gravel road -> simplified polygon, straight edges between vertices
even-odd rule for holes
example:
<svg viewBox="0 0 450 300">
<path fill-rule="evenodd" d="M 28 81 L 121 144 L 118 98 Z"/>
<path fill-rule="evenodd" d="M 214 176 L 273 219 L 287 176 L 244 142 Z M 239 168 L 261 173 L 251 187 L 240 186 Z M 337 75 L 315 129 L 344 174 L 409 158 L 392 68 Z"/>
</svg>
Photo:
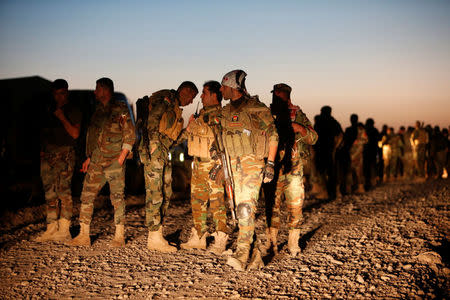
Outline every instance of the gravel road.
<svg viewBox="0 0 450 300">
<path fill-rule="evenodd" d="M 306 199 L 304 207 L 304 222 L 301 232 L 300 245 L 303 253 L 297 258 L 290 258 L 286 252 L 287 228 L 282 226 L 279 237 L 280 254 L 265 253 L 265 267 L 258 271 L 236 272 L 225 264 L 225 258 L 201 251 L 180 250 L 173 254 L 156 253 L 146 249 L 147 230 L 144 225 L 143 197 L 129 197 L 128 202 L 126 231 L 127 239 L 126 247 L 118 249 L 108 247 L 114 232 L 111 204 L 97 209 L 91 227 L 92 247 L 72 247 L 56 243 L 39 243 L 32 241 L 45 227 L 42 207 L 26 208 L 18 212 L 16 217 L 22 220 L 3 225 L 0 235 L 0 299 L 78 298 L 133 299 L 158 298 L 300 298 L 429 298 L 450 298 L 449 285 L 450 279 L 448 238 L 450 225 L 450 180 L 437 180 L 424 183 L 395 182 L 383 185 L 362 195 L 345 196 L 342 200 L 320 202 L 314 199 Z M 192 224 L 189 201 L 181 199 L 172 201 L 163 233 L 172 244 L 187 240 Z M 258 215 L 257 232 L 264 243 L 264 209 L 261 203 Z M 236 236 L 234 231 L 228 247 L 233 248 Z M 74 225 L 72 235 L 78 234 L 79 227 Z M 74 209 L 76 217 L 80 206 L 78 201 Z M 73 224 L 78 224 L 75 218 Z"/>
</svg>

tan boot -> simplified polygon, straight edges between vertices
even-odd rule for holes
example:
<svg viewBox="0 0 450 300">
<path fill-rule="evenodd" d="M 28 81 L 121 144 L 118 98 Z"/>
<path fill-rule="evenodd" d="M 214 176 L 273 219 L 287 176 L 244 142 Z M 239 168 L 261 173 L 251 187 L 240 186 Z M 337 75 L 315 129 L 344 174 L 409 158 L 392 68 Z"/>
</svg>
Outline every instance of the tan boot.
<svg viewBox="0 0 450 300">
<path fill-rule="evenodd" d="M 207 235 L 206 231 L 200 239 L 197 232 L 197 231 L 194 226 L 191 230 L 191 234 L 189 240 L 185 243 L 183 243 L 179 246 L 183 249 L 200 249 L 205 250 L 206 248 L 206 239 Z"/>
<path fill-rule="evenodd" d="M 71 221 L 67 219 L 63 218 L 62 218 L 58 220 L 58 230 L 53 236 L 53 240 L 56 241 L 63 241 L 63 242 L 71 240 L 70 227 Z"/>
<path fill-rule="evenodd" d="M 123 224 L 117 224 L 116 226 L 114 239 L 113 239 L 111 243 L 111 247 L 124 247 L 125 245 L 125 229 Z"/>
<path fill-rule="evenodd" d="M 365 193 L 365 191 L 364 184 L 358 184 L 358 187 L 356 191 L 357 194 L 361 194 Z"/>
<path fill-rule="evenodd" d="M 89 233 L 90 231 L 90 225 L 88 224 L 80 223 L 80 232 L 77 237 L 66 243 L 69 245 L 72 246 L 90 246 L 91 244 Z"/>
<path fill-rule="evenodd" d="M 168 244 L 167 240 L 164 239 L 162 232 L 162 226 L 160 226 L 160 228 L 156 231 L 149 231 L 148 239 L 147 244 L 147 248 L 150 250 L 155 250 L 168 253 L 175 252 L 177 251 L 177 248 Z"/>
<path fill-rule="evenodd" d="M 317 183 L 313 183 L 312 186 L 312 190 L 311 188 L 310 194 L 313 195 L 320 193 L 321 189 L 319 184 Z"/>
<path fill-rule="evenodd" d="M 217 255 L 221 255 L 226 249 L 226 245 L 228 237 L 228 236 L 225 232 L 219 231 L 216 232 L 212 234 L 214 237 L 214 243 L 209 247 L 208 251 L 213 253 Z"/>
<path fill-rule="evenodd" d="M 277 239 L 278 232 L 278 229 L 273 227 L 270 227 L 270 238 L 272 246 L 272 248 L 275 254 L 279 253 L 278 252 Z"/>
<path fill-rule="evenodd" d="M 288 248 L 288 249 L 292 257 L 296 257 L 299 252 L 301 252 L 301 248 L 299 246 L 299 237 L 300 229 L 291 229 L 290 231 L 289 229 Z"/>
<path fill-rule="evenodd" d="M 240 271 L 244 271 L 245 269 L 246 264 L 249 257 L 249 248 L 245 247 L 239 247 L 239 244 L 235 252 L 232 256 L 228 257 L 226 264 L 232 267 L 236 270 Z"/>
<path fill-rule="evenodd" d="M 320 191 L 315 197 L 316 199 L 323 200 L 328 199 L 329 197 L 327 190 L 323 188 L 322 187 Z"/>
<path fill-rule="evenodd" d="M 262 259 L 260 250 L 256 247 L 253 250 L 252 256 L 249 263 L 247 267 L 247 270 L 258 270 L 264 267 L 264 263 Z"/>
<path fill-rule="evenodd" d="M 39 242 L 43 242 L 47 241 L 52 240 L 54 235 L 58 230 L 58 221 L 55 221 L 47 225 L 46 231 L 36 238 L 35 237 L 35 241 Z"/>
</svg>

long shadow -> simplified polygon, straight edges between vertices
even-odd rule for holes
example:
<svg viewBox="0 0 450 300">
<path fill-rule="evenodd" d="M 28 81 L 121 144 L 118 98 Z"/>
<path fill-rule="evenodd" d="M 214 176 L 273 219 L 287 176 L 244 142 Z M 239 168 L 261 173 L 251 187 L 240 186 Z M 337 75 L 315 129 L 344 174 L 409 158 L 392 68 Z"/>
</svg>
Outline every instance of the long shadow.
<svg viewBox="0 0 450 300">
<path fill-rule="evenodd" d="M 170 234 L 165 237 L 167 241 L 171 244 L 173 244 L 177 246 L 178 247 L 182 230 L 180 229 L 179 229 L 174 232 Z"/>
<path fill-rule="evenodd" d="M 314 235 L 322 226 L 323 225 L 319 225 L 319 226 L 313 229 L 307 233 L 302 236 L 299 240 L 299 244 L 302 251 L 306 249 L 308 243 Z"/>
</svg>

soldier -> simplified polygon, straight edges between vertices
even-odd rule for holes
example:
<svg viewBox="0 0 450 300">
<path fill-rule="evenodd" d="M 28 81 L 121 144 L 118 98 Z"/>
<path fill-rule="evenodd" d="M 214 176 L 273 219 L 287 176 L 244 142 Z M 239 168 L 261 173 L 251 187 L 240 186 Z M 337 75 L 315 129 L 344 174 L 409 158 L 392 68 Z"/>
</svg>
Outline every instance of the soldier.
<svg viewBox="0 0 450 300">
<path fill-rule="evenodd" d="M 69 230 L 73 207 L 71 192 L 71 181 L 73 173 L 75 161 L 75 152 L 74 147 L 80 132 L 81 112 L 68 101 L 68 83 L 63 79 L 57 79 L 52 84 L 52 92 L 53 96 L 52 105 L 47 109 L 41 134 L 41 175 L 45 193 L 45 197 L 47 205 L 47 229 L 43 234 L 36 238 L 36 241 L 41 242 L 50 240 L 63 241 L 67 240 L 71 238 Z M 60 208 L 57 201 L 60 200 Z M 58 217 L 58 207 L 60 212 Z"/>
<path fill-rule="evenodd" d="M 233 255 L 228 258 L 227 264 L 238 270 L 245 270 L 255 232 L 255 221 L 256 205 L 262 181 L 269 182 L 274 178 L 274 162 L 277 150 L 278 137 L 272 116 L 269 109 L 255 97 L 249 97 L 245 87 L 245 72 L 241 70 L 235 70 L 223 75 L 221 91 L 224 99 L 231 100 L 222 110 L 221 121 L 225 147 L 231 162 L 231 171 L 235 189 L 236 215 L 239 225 L 239 230 L 236 249 Z M 253 269 L 260 268 L 263 264 L 258 245 L 255 245 L 252 257 L 247 269 Z M 267 156 L 267 162 L 263 161 Z"/>
<path fill-rule="evenodd" d="M 114 90 L 113 80 L 107 78 L 99 78 L 96 83 L 95 96 L 98 103 L 89 124 L 86 140 L 86 159 L 82 166 L 82 172 L 87 173 L 84 182 L 81 197 L 80 220 L 80 234 L 67 244 L 74 246 L 90 246 L 91 242 L 89 234 L 94 205 L 94 200 L 98 193 L 105 183 L 109 182 L 111 201 L 114 207 L 115 236 L 110 246 L 121 247 L 125 245 L 125 202 L 124 198 L 125 172 L 124 162 L 132 148 L 135 138 L 134 128 L 126 104 L 113 100 Z"/>
<path fill-rule="evenodd" d="M 406 131 L 403 125 L 400 129 L 400 130 L 399 134 L 402 135 L 403 147 L 403 154 L 401 157 L 403 168 L 403 178 L 409 180 L 413 179 L 413 169 L 414 163 L 413 159 L 412 146 L 410 140 L 413 131 L 413 127 L 408 127 Z"/>
<path fill-rule="evenodd" d="M 350 160 L 350 168 L 347 174 L 347 185 L 351 191 L 352 182 L 354 177 L 357 185 L 356 193 L 360 194 L 365 192 L 364 183 L 363 161 L 363 157 L 364 145 L 368 143 L 368 138 L 366 132 L 362 123 L 358 123 L 358 117 L 355 113 L 351 117 L 356 116 L 353 120 L 356 124 L 356 136 L 351 145 L 349 150 Z"/>
<path fill-rule="evenodd" d="M 286 202 L 289 215 L 288 227 L 289 231 L 288 246 L 288 250 L 293 258 L 300 252 L 299 241 L 300 226 L 302 221 L 302 208 L 305 195 L 303 180 L 303 167 L 302 158 L 307 158 L 309 155 L 309 145 L 313 145 L 317 141 L 318 137 L 309 120 L 299 107 L 292 104 L 290 96 L 291 91 L 291 87 L 283 83 L 274 85 L 273 92 L 273 99 L 271 107 L 272 113 L 274 115 L 279 137 L 278 153 L 275 170 L 277 175 L 275 198 L 271 213 L 271 218 L 267 220 L 268 224 L 268 239 L 275 253 L 277 250 L 277 236 L 280 225 L 280 215 L 281 199 L 284 195 Z"/>
<path fill-rule="evenodd" d="M 411 136 L 411 142 L 413 149 L 413 156 L 415 168 L 415 172 L 417 176 L 416 181 L 418 182 L 422 182 L 426 180 L 425 175 L 426 148 L 429 141 L 429 137 L 428 134 L 419 121 L 417 121 L 413 132 Z"/>
<path fill-rule="evenodd" d="M 171 193 L 171 171 L 168 156 L 169 150 L 181 133 L 183 126 L 182 110 L 179 106 L 185 106 L 191 104 L 193 100 L 198 93 L 198 90 L 194 83 L 186 81 L 179 86 L 177 90 L 161 90 L 154 93 L 148 98 L 148 117 L 145 121 L 143 135 L 139 147 L 140 158 L 144 166 L 144 171 L 146 194 L 145 204 L 146 216 L 145 224 L 149 229 L 149 233 L 147 243 L 147 248 L 151 250 L 156 250 L 164 252 L 173 252 L 177 250 L 176 247 L 169 245 L 162 235 L 162 221 L 169 204 Z"/>
<path fill-rule="evenodd" d="M 368 118 L 365 124 L 365 128 L 368 138 L 368 142 L 364 145 L 363 160 L 366 186 L 371 187 L 375 187 L 377 183 L 377 175 L 376 168 L 377 160 L 379 159 L 378 154 L 378 143 L 380 136 L 378 129 L 374 127 L 374 121 L 372 118 Z"/>
<path fill-rule="evenodd" d="M 185 131 L 188 143 L 188 154 L 194 157 L 191 181 L 191 198 L 192 212 L 194 224 L 190 238 L 186 243 L 181 244 L 181 248 L 186 249 L 206 249 L 207 225 L 206 226 L 208 199 L 210 209 L 212 213 L 216 231 L 213 235 L 215 238 L 214 244 L 208 250 L 218 255 L 225 251 L 227 239 L 227 219 L 224 198 L 224 191 L 223 184 L 219 184 L 209 178 L 209 172 L 214 166 L 215 160 L 211 159 L 209 150 L 213 144 L 214 140 L 214 133 L 208 124 L 221 113 L 221 109 L 222 93 L 220 92 L 221 84 L 216 81 L 208 81 L 203 86 L 203 90 L 201 96 L 203 106 L 198 117 L 191 116 L 189 123 Z"/>
<path fill-rule="evenodd" d="M 384 158 L 385 159 L 384 164 L 384 180 L 385 182 L 394 180 L 396 175 L 399 173 L 397 169 L 398 161 L 401 154 L 401 148 L 403 147 L 403 143 L 400 135 L 394 133 L 394 129 L 391 127 L 387 129 L 387 134 L 382 138 L 383 150 L 386 152 Z M 384 147 L 387 146 L 387 148 Z"/>
<path fill-rule="evenodd" d="M 315 145 L 313 146 L 315 154 L 315 159 L 314 163 L 318 174 L 318 182 L 322 183 L 314 190 L 319 191 L 315 198 L 322 199 L 334 198 L 342 178 L 337 178 L 337 162 L 341 153 L 343 132 L 341 126 L 331 114 L 332 110 L 331 106 L 325 106 L 321 108 L 321 113 L 314 125 L 314 129 L 318 135 L 318 139 Z"/>
</svg>

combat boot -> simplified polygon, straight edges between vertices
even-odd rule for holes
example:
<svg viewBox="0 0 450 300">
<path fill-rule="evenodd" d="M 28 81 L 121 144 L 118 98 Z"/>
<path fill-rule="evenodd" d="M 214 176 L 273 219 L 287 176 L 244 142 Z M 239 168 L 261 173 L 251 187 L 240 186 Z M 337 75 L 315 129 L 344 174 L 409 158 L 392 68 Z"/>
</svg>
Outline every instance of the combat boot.
<svg viewBox="0 0 450 300">
<path fill-rule="evenodd" d="M 358 187 L 356 191 L 357 194 L 361 194 L 365 193 L 365 191 L 364 184 L 358 184 Z"/>
<path fill-rule="evenodd" d="M 36 238 L 35 241 L 39 242 L 43 242 L 47 241 L 52 240 L 54 235 L 58 230 L 58 221 L 55 221 L 47 225 L 46 231 Z"/>
<path fill-rule="evenodd" d="M 149 233 L 147 243 L 147 248 L 150 250 L 155 250 L 168 253 L 175 252 L 177 251 L 177 248 L 168 244 L 167 240 L 164 239 L 162 232 L 162 227 L 161 225 L 157 231 L 149 231 Z"/>
<path fill-rule="evenodd" d="M 319 193 L 315 196 L 316 199 L 323 200 L 328 199 L 329 197 L 327 190 L 324 188 L 320 188 L 320 189 Z"/>
<path fill-rule="evenodd" d="M 288 249 L 292 257 L 296 257 L 299 252 L 301 252 L 301 248 L 299 246 L 299 237 L 300 229 L 291 229 L 290 231 L 289 229 L 288 248 Z"/>
<path fill-rule="evenodd" d="M 200 239 L 197 232 L 197 231 L 194 226 L 191 231 L 191 234 L 189 240 L 185 243 L 183 243 L 179 246 L 183 249 L 200 249 L 205 250 L 206 248 L 206 241 L 207 233 L 206 231 Z"/>
<path fill-rule="evenodd" d="M 240 246 L 239 248 L 239 244 L 236 250 L 232 256 L 228 257 L 226 264 L 232 267 L 236 270 L 240 271 L 244 271 L 247 261 L 249 257 L 249 248 Z"/>
<path fill-rule="evenodd" d="M 208 251 L 213 253 L 217 255 L 221 255 L 226 249 L 226 245 L 228 237 L 228 236 L 225 232 L 219 231 L 216 232 L 211 235 L 214 236 L 214 243 L 209 247 Z"/>
<path fill-rule="evenodd" d="M 269 245 L 267 248 L 269 249 L 272 248 L 273 252 L 276 254 L 278 253 L 277 238 L 278 233 L 278 229 L 273 227 L 269 227 L 266 232 L 266 234 L 268 234 L 267 238 L 269 242 L 268 241 Z"/>
<path fill-rule="evenodd" d="M 67 241 L 71 240 L 70 227 L 70 225 L 71 221 L 67 219 L 63 218 L 62 218 L 58 220 L 58 230 L 53 236 L 53 240 L 56 241 Z"/>
<path fill-rule="evenodd" d="M 116 226 L 114 239 L 113 239 L 111 243 L 111 247 L 124 247 L 125 245 L 125 229 L 123 224 L 117 224 Z"/>
<path fill-rule="evenodd" d="M 317 183 L 313 183 L 312 186 L 312 190 L 311 188 L 310 194 L 313 195 L 320 193 L 321 189 L 319 184 Z"/>
<path fill-rule="evenodd" d="M 260 250 L 256 247 L 253 250 L 252 256 L 246 270 L 258 270 L 264 267 L 264 263 L 262 259 Z"/>
<path fill-rule="evenodd" d="M 69 245 L 72 246 L 90 246 L 91 244 L 89 233 L 90 231 L 90 225 L 88 224 L 80 223 L 80 232 L 77 237 L 66 243 Z"/>
</svg>

